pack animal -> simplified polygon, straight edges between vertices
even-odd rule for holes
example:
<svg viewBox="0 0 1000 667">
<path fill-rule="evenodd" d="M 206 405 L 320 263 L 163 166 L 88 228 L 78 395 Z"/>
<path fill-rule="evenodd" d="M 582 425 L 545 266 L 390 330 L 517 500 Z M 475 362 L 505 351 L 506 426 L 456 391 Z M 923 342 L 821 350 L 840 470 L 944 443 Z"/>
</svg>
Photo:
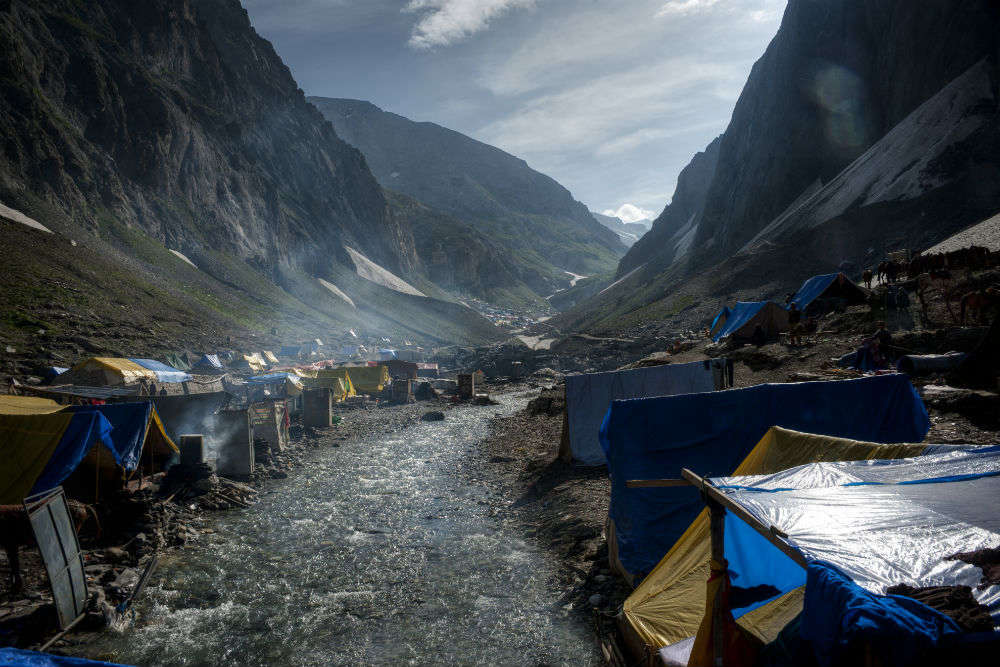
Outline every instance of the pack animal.
<svg viewBox="0 0 1000 667">
<path fill-rule="evenodd" d="M 979 290 L 965 294 L 961 300 L 961 309 L 960 320 L 962 325 L 966 324 L 966 312 L 972 318 L 974 313 L 976 319 L 983 323 L 987 310 L 992 307 L 1000 307 L 1000 290 L 994 287 L 990 287 L 983 290 Z"/>
<path fill-rule="evenodd" d="M 871 269 L 866 269 L 862 275 L 862 279 L 867 289 L 871 289 L 871 285 L 873 278 L 873 273 Z"/>
<path fill-rule="evenodd" d="M 10 593 L 16 593 L 23 589 L 24 583 L 20 566 L 20 546 L 31 546 L 35 544 L 34 534 L 27 513 L 22 505 L 0 505 L 0 542 L 6 552 L 10 575 Z M 70 500 L 67 503 L 71 519 L 78 533 L 89 518 L 93 518 L 95 526 L 95 534 L 99 539 L 101 532 L 101 525 L 96 511 L 93 506 Z"/>
</svg>

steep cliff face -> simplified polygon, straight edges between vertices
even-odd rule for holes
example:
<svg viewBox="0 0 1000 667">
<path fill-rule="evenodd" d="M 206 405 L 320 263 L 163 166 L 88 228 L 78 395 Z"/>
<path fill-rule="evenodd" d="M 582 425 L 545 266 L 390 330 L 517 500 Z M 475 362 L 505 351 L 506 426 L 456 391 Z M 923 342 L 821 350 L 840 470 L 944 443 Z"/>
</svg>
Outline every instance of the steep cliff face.
<svg viewBox="0 0 1000 667">
<path fill-rule="evenodd" d="M 917 107 L 996 48 L 998 11 L 992 0 L 931 0 L 915 3 L 904 0 L 874 0 L 867 2 L 816 0 L 790 0 L 779 31 L 761 59 L 754 66 L 721 142 L 717 170 L 710 188 L 695 243 L 717 261 L 739 249 L 817 181 L 828 182 Z"/>
<path fill-rule="evenodd" d="M 234 253 L 272 275 L 282 265 L 322 274 L 331 261 L 348 262 L 341 245 L 348 243 L 389 268 L 406 274 L 417 262 L 408 232 L 390 219 L 382 192 L 358 151 L 343 142 L 307 101 L 271 45 L 254 32 L 238 0 L 103 0 L 92 2 L 49 0 L 44 3 L 10 0 L 0 3 L 0 133 L 0 199 L 16 206 L 26 192 L 48 201 L 94 233 L 105 235 L 108 219 L 139 228 L 170 247 L 191 254 L 206 248 Z"/>
<path fill-rule="evenodd" d="M 704 208 L 708 191 L 714 177 L 718 161 L 721 136 L 712 141 L 703 152 L 697 153 L 691 161 L 679 174 L 676 188 L 671 202 L 654 222 L 651 230 L 634 245 L 620 262 L 617 275 L 622 276 L 654 259 L 662 266 L 666 266 L 689 250 L 697 232 L 699 219 Z"/>
<path fill-rule="evenodd" d="M 573 199 L 569 191 L 550 178 L 530 168 L 523 160 L 436 124 L 415 122 L 362 101 L 324 98 L 309 98 L 333 124 L 344 140 L 361 150 L 376 177 L 385 188 L 408 195 L 476 230 L 518 261 L 508 270 L 543 296 L 568 282 L 562 269 L 586 275 L 612 270 L 625 249 L 615 234 L 598 223 L 583 204 Z"/>
<path fill-rule="evenodd" d="M 790 0 L 779 32 L 752 71 L 726 131 L 718 141 L 715 168 L 702 170 L 701 188 L 681 188 L 648 235 L 621 262 L 616 283 L 552 322 L 558 326 L 607 330 L 656 321 L 662 326 L 699 326 L 727 299 L 759 299 L 784 294 L 810 275 L 833 271 L 844 263 L 870 267 L 888 250 L 903 248 L 919 251 L 994 213 L 1000 198 L 1000 171 L 995 158 L 1000 146 L 1000 6 L 990 0 L 907 2 L 903 0 L 877 0 L 861 3 L 850 0 Z"/>
</svg>

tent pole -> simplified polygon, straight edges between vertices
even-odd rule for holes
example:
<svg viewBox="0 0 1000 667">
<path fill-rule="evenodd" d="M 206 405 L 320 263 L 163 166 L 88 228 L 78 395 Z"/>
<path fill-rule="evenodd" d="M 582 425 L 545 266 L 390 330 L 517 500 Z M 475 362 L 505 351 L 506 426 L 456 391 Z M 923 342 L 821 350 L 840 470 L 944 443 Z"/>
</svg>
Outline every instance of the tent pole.
<svg viewBox="0 0 1000 667">
<path fill-rule="evenodd" d="M 712 561 L 720 565 L 725 565 L 724 540 L 725 510 L 722 505 L 706 497 L 706 502 L 710 516 L 710 533 L 711 555 Z M 723 596 L 719 593 L 713 598 L 712 619 L 712 637 L 714 664 L 718 667 L 725 667 L 724 611 L 722 601 Z"/>
<path fill-rule="evenodd" d="M 775 526 L 766 526 L 726 495 L 708 483 L 702 478 L 688 469 L 682 469 L 682 476 L 695 486 L 702 490 L 707 500 L 713 501 L 726 510 L 730 511 L 754 529 L 791 559 L 805 569 L 809 566 L 803 554 L 788 544 L 784 539 L 788 536 Z"/>
</svg>

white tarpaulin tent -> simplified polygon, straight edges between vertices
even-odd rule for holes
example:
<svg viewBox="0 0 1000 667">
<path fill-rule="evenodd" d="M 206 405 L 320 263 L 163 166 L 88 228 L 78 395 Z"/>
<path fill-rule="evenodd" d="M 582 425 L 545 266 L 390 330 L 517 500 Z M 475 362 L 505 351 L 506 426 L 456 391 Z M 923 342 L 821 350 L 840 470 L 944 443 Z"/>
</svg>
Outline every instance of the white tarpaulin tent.
<svg viewBox="0 0 1000 667">
<path fill-rule="evenodd" d="M 708 392 L 726 387 L 724 358 L 681 364 L 671 364 L 628 370 L 566 376 L 567 415 L 560 453 L 565 460 L 591 466 L 604 465 L 606 460 L 599 441 L 600 427 L 612 401 L 618 400 Z"/>
</svg>

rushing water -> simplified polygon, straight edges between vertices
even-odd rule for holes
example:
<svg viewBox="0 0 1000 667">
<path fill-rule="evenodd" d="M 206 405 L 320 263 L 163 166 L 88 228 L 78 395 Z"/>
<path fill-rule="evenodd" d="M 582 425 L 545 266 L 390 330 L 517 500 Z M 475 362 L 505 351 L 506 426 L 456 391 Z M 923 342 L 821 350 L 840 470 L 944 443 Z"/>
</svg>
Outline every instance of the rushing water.
<svg viewBox="0 0 1000 667">
<path fill-rule="evenodd" d="M 520 538 L 514 525 L 499 521 L 492 508 L 511 502 L 457 474 L 466 456 L 487 433 L 487 421 L 496 410 L 468 407 L 450 411 L 445 422 L 421 423 L 394 434 L 318 451 L 309 464 L 278 485 L 251 509 L 217 515 L 204 524 L 214 530 L 193 547 L 164 558 L 140 608 L 141 624 L 113 642 L 115 660 L 140 665 L 517 664 L 596 664 L 597 658 L 590 632 L 558 605 L 559 592 L 553 589 L 557 564 Z M 508 415 L 525 404 L 524 396 L 507 396 L 498 410 Z"/>
</svg>

